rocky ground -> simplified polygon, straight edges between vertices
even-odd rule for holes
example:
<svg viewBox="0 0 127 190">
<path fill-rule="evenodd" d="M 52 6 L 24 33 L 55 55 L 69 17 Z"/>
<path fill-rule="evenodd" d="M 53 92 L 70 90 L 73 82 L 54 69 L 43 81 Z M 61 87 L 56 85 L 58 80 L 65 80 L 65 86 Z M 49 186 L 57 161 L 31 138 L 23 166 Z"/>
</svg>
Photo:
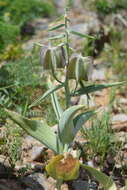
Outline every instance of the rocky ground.
<svg viewBox="0 0 127 190">
<path fill-rule="evenodd" d="M 46 178 L 44 171 L 44 166 L 46 160 L 52 157 L 53 153 L 40 143 L 29 136 L 26 136 L 23 141 L 22 150 L 22 162 L 17 163 L 14 171 L 9 167 L 8 158 L 5 156 L 0 155 L 0 190 L 11 190 L 13 187 L 13 190 L 55 190 L 55 181 L 51 178 Z M 81 32 L 85 34 L 92 34 L 99 33 L 103 27 L 105 30 L 104 32 L 107 36 L 105 26 L 111 24 L 115 25 L 116 20 L 121 28 L 125 27 L 126 23 L 119 15 L 110 15 L 110 18 L 107 17 L 103 22 L 98 18 L 97 14 L 84 9 L 77 0 L 73 9 L 70 13 L 71 27 L 77 31 Z M 123 107 L 127 108 L 127 98 L 125 94 L 121 95 L 118 91 L 117 96 L 119 100 L 114 107 L 114 111 L 112 114 L 112 120 L 111 122 L 112 128 L 116 133 L 116 137 L 120 141 L 125 141 L 125 132 L 127 132 L 127 115 L 122 111 Z M 45 18 L 41 18 L 36 20 L 32 23 L 35 28 L 35 33 L 30 40 L 25 43 L 23 47 L 26 51 L 30 51 L 33 47 L 34 43 L 47 43 L 47 39 L 48 35 L 46 29 L 47 31 L 48 26 L 52 21 L 52 19 Z M 69 185 L 65 184 L 62 186 L 62 190 L 67 190 L 70 185 L 72 190 L 80 190 L 89 189 L 94 190 L 98 189 L 97 183 L 93 180 L 89 185 L 87 178 L 89 177 L 82 173 L 78 180 L 76 180 L 68 184 Z M 114 78 L 107 69 L 107 65 L 99 59 L 95 59 L 94 66 L 95 66 L 92 78 L 95 81 L 102 82 L 106 82 L 108 78 Z M 109 90 L 105 90 L 96 93 L 92 104 L 100 106 L 106 109 L 106 107 L 109 103 Z M 72 37 L 72 46 L 80 50 L 82 44 L 82 40 L 77 37 Z M 127 162 L 127 143 L 125 143 L 123 148 L 120 153 L 122 155 L 124 162 Z M 56 5 L 57 3 L 59 13 L 61 14 L 63 13 L 64 1 L 56 0 Z M 79 102 L 86 103 L 86 97 L 82 96 Z M 126 50 L 127 46 L 123 40 L 120 45 Z M 80 135 L 77 137 L 80 142 L 81 137 Z M 125 14 L 123 10 L 120 15 Z M 105 43 L 101 40 L 101 44 Z M 56 126 L 54 126 L 55 131 Z M 119 184 L 120 189 L 122 189 Z"/>
</svg>

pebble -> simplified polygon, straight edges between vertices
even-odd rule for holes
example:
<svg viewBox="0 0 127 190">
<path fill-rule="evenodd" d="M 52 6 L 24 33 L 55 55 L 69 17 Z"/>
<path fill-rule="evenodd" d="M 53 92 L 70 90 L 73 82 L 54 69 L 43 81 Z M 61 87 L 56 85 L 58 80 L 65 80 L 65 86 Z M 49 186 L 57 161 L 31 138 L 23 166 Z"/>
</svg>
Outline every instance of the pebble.
<svg viewBox="0 0 127 190">
<path fill-rule="evenodd" d="M 91 95 L 89 100 L 88 97 L 86 95 L 82 95 L 80 98 L 79 102 L 79 106 L 80 104 L 83 105 L 89 105 L 89 107 L 91 107 L 95 106 L 95 103 L 92 96 Z"/>
<path fill-rule="evenodd" d="M 26 186 L 26 187 L 31 189 L 32 190 L 49 190 L 48 186 L 48 182 L 45 176 L 41 173 L 33 173 L 35 174 L 31 174 L 26 177 L 22 177 L 21 180 L 22 184 Z"/>
<path fill-rule="evenodd" d="M 73 190 L 88 190 L 89 189 L 89 185 L 87 181 L 81 180 L 77 180 L 72 182 L 72 186 Z"/>
<path fill-rule="evenodd" d="M 43 146 L 37 147 L 39 146 L 34 146 L 31 151 L 31 153 L 30 157 L 32 161 L 37 161 L 41 156 L 44 149 L 44 147 Z"/>
<path fill-rule="evenodd" d="M 127 122 L 127 115 L 125 114 L 124 114 L 120 113 L 122 114 L 117 114 L 112 117 L 112 121 L 113 123 L 118 122 Z"/>
<path fill-rule="evenodd" d="M 103 69 L 94 69 L 93 72 L 92 77 L 91 77 L 93 81 L 100 80 L 101 81 L 106 79 L 105 71 L 104 67 Z"/>
</svg>

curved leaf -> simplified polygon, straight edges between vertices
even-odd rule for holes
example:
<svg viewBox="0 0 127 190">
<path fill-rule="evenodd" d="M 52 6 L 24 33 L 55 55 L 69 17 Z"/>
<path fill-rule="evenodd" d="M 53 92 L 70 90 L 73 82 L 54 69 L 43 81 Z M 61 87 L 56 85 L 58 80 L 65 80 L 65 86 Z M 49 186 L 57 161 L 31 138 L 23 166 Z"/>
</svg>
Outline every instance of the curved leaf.
<svg viewBox="0 0 127 190">
<path fill-rule="evenodd" d="M 96 84 L 88 86 L 85 87 L 78 90 L 73 94 L 71 95 L 73 96 L 77 96 L 85 94 L 88 94 L 99 90 L 103 90 L 103 89 L 116 86 L 124 84 L 126 82 L 114 82 L 116 83 L 102 84 Z"/>
<path fill-rule="evenodd" d="M 44 122 L 33 120 L 28 119 L 24 117 L 23 117 L 15 112 L 9 111 L 10 110 L 5 110 L 11 119 L 27 132 L 27 133 L 42 143 L 46 146 L 51 149 L 55 152 L 57 153 L 57 142 L 56 135 L 48 125 Z"/>
<path fill-rule="evenodd" d="M 64 144 L 68 144 L 72 142 L 75 136 L 75 132 L 74 128 L 73 119 L 76 113 L 83 108 L 84 108 L 84 105 L 76 105 L 74 106 L 73 106 L 64 111 L 62 115 L 61 116 L 59 123 L 59 133 L 61 141 Z"/>
<path fill-rule="evenodd" d="M 96 111 L 87 111 L 87 112 L 79 114 L 76 118 L 75 117 L 73 121 L 74 123 L 75 133 L 77 133 L 85 122 L 89 120 L 90 118 L 91 117 L 96 114 Z"/>
<path fill-rule="evenodd" d="M 104 188 L 104 190 L 117 190 L 117 189 L 115 184 L 111 178 L 111 177 L 108 176 L 94 168 L 91 167 L 84 164 L 81 164 L 81 167 L 89 171 L 98 181 Z"/>
</svg>

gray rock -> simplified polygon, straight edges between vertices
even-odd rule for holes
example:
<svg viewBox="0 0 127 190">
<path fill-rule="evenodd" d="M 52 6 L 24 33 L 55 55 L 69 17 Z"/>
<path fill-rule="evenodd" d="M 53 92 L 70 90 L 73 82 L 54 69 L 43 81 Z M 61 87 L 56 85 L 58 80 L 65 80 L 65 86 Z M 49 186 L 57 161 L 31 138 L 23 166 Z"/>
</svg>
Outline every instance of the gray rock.
<svg viewBox="0 0 127 190">
<path fill-rule="evenodd" d="M 83 105 L 81 104 L 85 105 L 89 105 L 89 107 L 91 107 L 95 106 L 95 103 L 92 97 L 90 95 L 90 99 L 87 99 L 89 98 L 85 95 L 82 95 L 79 101 L 79 106 L 80 104 Z"/>
<path fill-rule="evenodd" d="M 47 30 L 48 29 L 48 25 L 49 19 L 45 18 L 38 18 L 40 19 L 35 19 L 33 22 L 33 24 L 35 28 L 35 30 Z"/>
<path fill-rule="evenodd" d="M 4 176 L 8 175 L 7 169 L 4 165 L 0 163 L 0 177 L 6 177 Z"/>
<path fill-rule="evenodd" d="M 124 105 L 127 105 L 127 99 L 125 98 L 120 98 L 119 102 Z"/>
<path fill-rule="evenodd" d="M 0 184 L 0 190 L 10 190 L 8 187 L 2 184 Z"/>
<path fill-rule="evenodd" d="M 30 176 L 24 177 L 21 179 L 22 185 L 23 183 L 26 187 L 31 189 L 32 190 L 49 190 L 48 183 L 48 182 L 45 176 L 41 173 L 36 173 L 32 174 L 28 175 Z"/>
<path fill-rule="evenodd" d="M 17 181 L 18 180 L 14 180 L 6 179 L 8 180 L 4 179 L 0 179 L 0 190 L 13 190 L 11 189 L 16 190 L 22 190 L 21 186 L 20 185 Z"/>
<path fill-rule="evenodd" d="M 25 150 L 23 149 L 28 150 L 33 148 L 31 147 L 38 146 L 42 146 L 42 143 L 41 143 L 34 138 L 30 136 L 26 136 L 24 140 L 23 139 L 22 149 Z"/>
<path fill-rule="evenodd" d="M 105 80 L 106 78 L 105 73 L 105 69 L 103 68 L 101 69 L 94 69 L 92 76 L 92 79 L 93 81 L 98 80 Z"/>
<path fill-rule="evenodd" d="M 63 14 L 64 12 L 65 5 L 66 1 L 64 0 L 55 0 L 56 7 L 58 8 L 58 13 Z"/>
<path fill-rule="evenodd" d="M 127 122 L 127 115 L 125 114 L 118 114 L 114 115 L 112 119 L 112 123 L 121 122 Z"/>
<path fill-rule="evenodd" d="M 31 155 L 30 156 L 32 161 L 37 161 L 41 156 L 44 149 L 44 147 L 43 146 L 37 147 L 39 146 L 34 146 L 31 151 Z"/>
<path fill-rule="evenodd" d="M 94 164 L 92 160 L 87 162 L 88 166 L 93 167 L 94 167 Z"/>
<path fill-rule="evenodd" d="M 89 32 L 89 24 L 87 23 L 83 24 L 85 23 L 80 23 L 75 25 L 74 25 L 70 28 L 73 30 L 77 32 L 83 33 L 84 34 L 88 34 Z M 80 38 L 80 37 L 79 36 L 79 38 Z"/>
<path fill-rule="evenodd" d="M 66 1 L 64 0 L 55 0 L 55 3 L 57 7 L 62 8 L 60 7 L 65 7 L 65 5 Z"/>
<path fill-rule="evenodd" d="M 9 167 L 9 163 L 6 157 L 1 155 L 0 156 L 0 178 L 2 178 L 3 176 L 3 178 L 8 176 L 10 171 L 11 171 L 11 168 Z"/>
<path fill-rule="evenodd" d="M 72 182 L 72 186 L 73 190 L 89 190 L 89 185 L 87 181 L 79 180 L 74 181 Z"/>
<path fill-rule="evenodd" d="M 98 186 L 96 182 L 95 183 L 94 181 L 90 183 L 90 187 L 89 190 L 98 190 Z"/>
</svg>

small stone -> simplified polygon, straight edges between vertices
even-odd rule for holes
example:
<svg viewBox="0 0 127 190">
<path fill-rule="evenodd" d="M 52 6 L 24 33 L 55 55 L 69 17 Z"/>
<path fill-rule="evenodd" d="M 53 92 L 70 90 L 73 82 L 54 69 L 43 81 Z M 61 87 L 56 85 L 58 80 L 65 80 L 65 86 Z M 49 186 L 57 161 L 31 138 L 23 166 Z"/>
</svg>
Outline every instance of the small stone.
<svg viewBox="0 0 127 190">
<path fill-rule="evenodd" d="M 6 167 L 2 164 L 0 162 L 0 178 L 7 176 L 8 176 L 8 171 Z"/>
<path fill-rule="evenodd" d="M 0 190 L 9 190 L 9 188 L 4 185 L 0 184 Z"/>
<path fill-rule="evenodd" d="M 105 73 L 105 69 L 103 68 L 101 69 L 94 69 L 92 76 L 92 80 L 94 81 L 99 80 L 101 81 L 106 79 Z"/>
<path fill-rule="evenodd" d="M 26 186 L 26 187 L 31 189 L 32 190 L 49 190 L 48 183 L 48 182 L 45 176 L 41 173 L 33 173 L 35 174 L 31 174 L 26 177 L 21 178 L 21 180 L 22 184 Z"/>
<path fill-rule="evenodd" d="M 34 161 L 38 161 L 38 160 L 41 155 L 41 154 L 45 148 L 45 146 L 41 143 L 32 137 L 31 136 L 27 136 L 23 141 L 22 148 L 22 154 L 21 159 L 22 157 L 23 164 L 28 164 L 26 163 L 36 160 Z"/>
<path fill-rule="evenodd" d="M 93 181 L 93 182 L 90 183 L 90 185 L 89 190 L 98 190 L 98 186 L 97 183 Z"/>
<path fill-rule="evenodd" d="M 127 99 L 125 98 L 120 98 L 119 102 L 124 105 L 127 105 Z"/>
<path fill-rule="evenodd" d="M 36 161 L 41 157 L 44 147 L 43 146 L 39 147 L 38 146 L 34 146 L 31 151 L 31 156 L 30 154 L 31 158 L 32 161 Z"/>
<path fill-rule="evenodd" d="M 86 189 L 87 190 L 89 187 L 89 185 L 87 181 L 79 180 L 74 181 L 72 182 L 72 186 L 73 190 L 85 190 Z"/>
<path fill-rule="evenodd" d="M 88 166 L 93 167 L 94 167 L 94 165 L 93 161 L 89 161 L 87 162 Z"/>
<path fill-rule="evenodd" d="M 0 190 L 13 190 L 11 189 L 16 190 L 22 190 L 21 186 L 20 185 L 17 181 L 17 180 L 18 179 L 14 180 L 6 179 L 8 180 L 4 179 L 0 179 Z"/>
<path fill-rule="evenodd" d="M 127 122 L 127 115 L 125 114 L 117 114 L 113 116 L 112 121 L 113 123 L 118 122 Z"/>
<path fill-rule="evenodd" d="M 89 107 L 94 107 L 95 105 L 95 101 L 94 103 L 93 97 L 91 97 L 88 99 L 89 98 L 85 95 L 82 95 L 79 101 L 79 105 L 89 105 Z"/>
</svg>

